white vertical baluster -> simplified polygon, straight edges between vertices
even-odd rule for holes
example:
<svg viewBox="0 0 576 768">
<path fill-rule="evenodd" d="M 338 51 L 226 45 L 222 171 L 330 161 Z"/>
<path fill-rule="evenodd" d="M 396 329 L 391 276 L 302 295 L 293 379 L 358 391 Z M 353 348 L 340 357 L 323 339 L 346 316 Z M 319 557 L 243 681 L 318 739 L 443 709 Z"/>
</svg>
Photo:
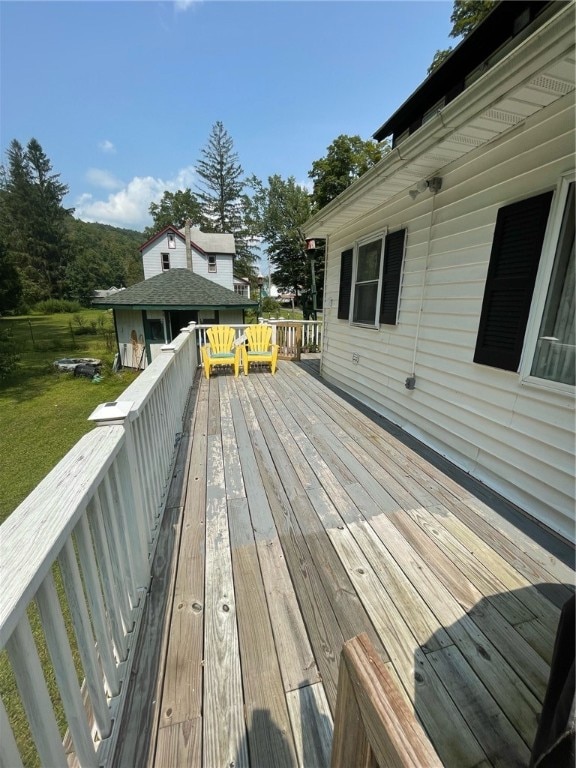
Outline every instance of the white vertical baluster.
<svg viewBox="0 0 576 768">
<path fill-rule="evenodd" d="M 0 768 L 24 768 L 12 730 L 2 699 L 0 697 L 0 732 L 1 736 L 0 749 Z"/>
<path fill-rule="evenodd" d="M 149 531 L 140 482 L 139 466 L 134 445 L 133 424 L 127 420 L 125 424 L 126 434 L 125 450 L 121 451 L 117 459 L 118 467 L 118 474 L 121 484 L 121 491 L 127 505 L 127 512 L 129 527 L 129 538 L 132 542 L 135 561 L 136 588 L 147 588 L 150 578 L 150 568 L 148 560 L 149 550 Z"/>
<path fill-rule="evenodd" d="M 112 654 L 112 646 L 113 638 L 107 621 L 104 603 L 90 531 L 86 514 L 81 517 L 75 531 L 80 558 L 83 568 L 84 580 L 100 657 L 109 690 L 110 696 L 117 696 L 120 688 L 117 669 Z"/>
<path fill-rule="evenodd" d="M 42 765 L 47 766 L 66 766 L 67 762 L 61 738 L 46 685 L 37 651 L 26 614 L 24 614 L 6 645 L 30 727 Z"/>
<path fill-rule="evenodd" d="M 143 436 L 144 425 L 141 418 L 137 418 L 132 421 L 130 425 L 130 431 L 133 438 L 133 447 L 138 468 L 137 473 L 137 480 L 146 515 L 146 522 L 147 538 L 150 545 L 152 540 L 153 516 L 151 495 L 149 491 L 148 457 L 147 450 Z"/>
<path fill-rule="evenodd" d="M 106 738 L 109 734 L 111 729 L 111 719 L 104 693 L 102 677 L 99 671 L 91 625 L 86 603 L 80 574 L 72 540 L 68 539 L 64 547 L 59 560 L 65 588 L 77 639 L 78 647 L 86 677 L 87 686 L 91 701 L 97 726 L 102 738 Z"/>
<path fill-rule="evenodd" d="M 118 455 L 115 465 L 111 469 L 111 489 L 114 500 L 115 518 L 117 518 L 122 544 L 125 548 L 127 563 L 130 574 L 130 580 L 133 585 L 135 594 L 132 601 L 135 606 L 140 600 L 138 588 L 145 588 L 148 584 L 147 579 L 142 575 L 140 565 L 140 550 L 138 533 L 136 525 L 133 495 L 129 475 L 123 479 L 121 469 L 126 469 L 126 461 L 120 468 L 120 455 Z"/>
<path fill-rule="evenodd" d="M 93 502 L 93 508 L 91 518 L 94 541 L 106 604 L 117 654 L 119 661 L 124 661 L 127 656 L 127 643 L 123 628 L 127 628 L 127 620 L 123 613 L 121 596 L 114 578 L 114 570 L 112 566 L 106 535 L 99 496 L 95 495 Z"/>
<path fill-rule="evenodd" d="M 113 573 L 117 592 L 126 630 L 130 632 L 133 626 L 132 609 L 136 602 L 134 586 L 132 582 L 124 538 L 124 531 L 120 532 L 110 484 L 110 474 L 104 478 L 103 486 L 98 492 L 109 551 L 113 562 Z"/>
<path fill-rule="evenodd" d="M 81 766 L 88 768 L 97 768 L 98 763 L 95 752 L 75 670 L 74 662 L 68 639 L 65 625 L 51 571 L 49 571 L 39 588 L 36 597 L 48 647 L 56 676 L 59 691 L 77 756 Z"/>
</svg>

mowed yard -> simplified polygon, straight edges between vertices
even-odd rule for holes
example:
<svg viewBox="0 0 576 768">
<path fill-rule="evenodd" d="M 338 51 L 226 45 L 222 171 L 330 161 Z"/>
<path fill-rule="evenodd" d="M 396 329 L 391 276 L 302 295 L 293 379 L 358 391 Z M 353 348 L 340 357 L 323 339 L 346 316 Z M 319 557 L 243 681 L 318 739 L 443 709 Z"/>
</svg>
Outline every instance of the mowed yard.
<svg viewBox="0 0 576 768">
<path fill-rule="evenodd" d="M 114 400 L 133 380 L 136 374 L 126 371 L 112 373 L 115 345 L 111 316 L 104 310 L 85 310 L 76 314 L 36 315 L 0 319 L 0 329 L 7 329 L 11 332 L 19 359 L 16 370 L 0 383 L 0 432 L 2 448 L 0 452 L 0 523 L 6 518 L 79 439 L 94 426 L 86 419 L 99 403 Z M 95 357 L 102 360 L 102 380 L 97 384 L 86 378 L 75 378 L 72 373 L 59 373 L 52 363 L 62 357 Z"/>
</svg>

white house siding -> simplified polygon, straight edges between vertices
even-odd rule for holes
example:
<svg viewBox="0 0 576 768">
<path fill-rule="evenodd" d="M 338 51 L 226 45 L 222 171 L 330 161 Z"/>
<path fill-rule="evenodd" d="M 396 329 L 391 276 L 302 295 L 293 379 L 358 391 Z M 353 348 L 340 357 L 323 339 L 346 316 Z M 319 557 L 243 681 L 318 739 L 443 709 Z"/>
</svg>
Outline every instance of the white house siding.
<svg viewBox="0 0 576 768">
<path fill-rule="evenodd" d="M 170 265 L 171 269 L 177 268 L 186 269 L 187 265 L 185 241 L 178 237 L 174 238 L 175 248 L 169 248 L 167 236 L 164 236 L 143 250 L 142 255 L 144 278 L 148 279 L 163 272 L 162 265 L 162 253 L 169 253 Z M 216 272 L 208 272 L 208 256 L 192 247 L 192 267 L 194 272 L 230 290 L 234 290 L 233 263 L 233 254 L 216 254 Z"/>
<path fill-rule="evenodd" d="M 556 187 L 561 175 L 574 170 L 574 99 L 571 93 L 483 148 L 475 149 L 459 160 L 436 171 L 443 179 L 442 190 L 434 197 L 426 191 L 412 201 L 406 191 L 352 225 L 330 235 L 325 288 L 325 331 L 322 364 L 323 375 L 431 446 L 523 508 L 541 522 L 574 540 L 574 395 L 520 382 L 519 374 L 472 363 L 497 212 L 500 207 Z M 397 326 L 381 326 L 379 330 L 351 326 L 337 317 L 341 252 L 351 246 L 356 239 L 380 232 L 384 226 L 390 231 L 403 227 L 407 229 L 406 250 Z M 416 390 L 405 389 L 405 379 L 415 371 Z M 421 300 L 422 310 L 417 343 L 416 332 Z M 553 252 L 543 253 L 542 262 L 553 257 Z M 353 352 L 360 356 L 354 364 Z"/>
<path fill-rule="evenodd" d="M 155 241 L 142 251 L 142 258 L 144 274 L 144 279 L 148 279 L 163 272 L 162 265 L 162 253 L 168 253 L 170 260 L 170 269 L 178 268 L 187 269 L 186 249 L 184 240 L 176 236 L 174 238 L 175 248 L 169 248 L 167 234 Z"/>
</svg>

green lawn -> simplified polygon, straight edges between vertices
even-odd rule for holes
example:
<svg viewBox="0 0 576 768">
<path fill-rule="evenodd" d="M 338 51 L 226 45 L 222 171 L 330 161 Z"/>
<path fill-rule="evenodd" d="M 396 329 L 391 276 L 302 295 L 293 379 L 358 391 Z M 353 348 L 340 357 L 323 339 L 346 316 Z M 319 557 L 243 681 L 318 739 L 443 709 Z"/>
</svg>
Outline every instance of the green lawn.
<svg viewBox="0 0 576 768">
<path fill-rule="evenodd" d="M 2 449 L 0 453 L 0 523 L 5 519 L 81 437 L 95 426 L 86 419 L 99 403 L 114 400 L 134 379 L 137 374 L 125 370 L 114 374 L 111 369 L 115 351 L 115 340 L 110 314 L 101 310 L 84 310 L 79 317 L 68 315 L 32 316 L 0 319 L 0 328 L 11 329 L 20 358 L 17 369 L 9 377 L 0 382 L 0 430 Z M 4 653 L 0 653 L 0 690 L 26 766 L 37 766 L 38 762 L 12 672 Z M 97 384 L 86 378 L 75 378 L 72 373 L 58 373 L 52 363 L 61 357 L 96 357 L 102 359 L 102 381 Z M 28 612 L 51 693 L 57 699 L 52 671 L 35 607 Z M 56 708 L 62 732 L 66 724 L 58 702 Z M 62 598 L 61 582 L 56 572 L 59 592 Z M 86 328 L 97 333 L 85 333 Z"/>
<path fill-rule="evenodd" d="M 2 450 L 0 454 L 0 522 L 4 520 L 78 440 L 84 434 L 94 426 L 86 419 L 99 403 L 114 400 L 133 380 L 136 374 L 126 371 L 112 373 L 111 368 L 115 351 L 115 341 L 110 316 L 103 310 L 85 310 L 79 315 L 32 316 L 0 319 L 0 328 L 11 329 L 20 358 L 17 370 L 8 378 L 0 382 L 0 434 L 2 438 Z M 52 364 L 57 358 L 68 357 L 97 357 L 103 361 L 102 381 L 97 384 L 86 378 L 75 378 L 72 373 L 58 373 Z M 85 334 L 82 330 L 95 328 L 96 334 Z"/>
</svg>

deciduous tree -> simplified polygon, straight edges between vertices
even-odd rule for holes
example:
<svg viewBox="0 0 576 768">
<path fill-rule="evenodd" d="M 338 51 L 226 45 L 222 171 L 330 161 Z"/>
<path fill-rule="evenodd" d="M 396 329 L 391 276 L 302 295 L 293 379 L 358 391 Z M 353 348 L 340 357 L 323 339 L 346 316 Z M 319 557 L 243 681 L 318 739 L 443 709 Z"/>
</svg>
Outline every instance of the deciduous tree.
<svg viewBox="0 0 576 768">
<path fill-rule="evenodd" d="M 377 143 L 372 140 L 364 140 L 359 136 L 340 135 L 328 146 L 326 156 L 313 162 L 311 170 L 308 175 L 313 181 L 313 201 L 317 209 L 321 209 L 349 186 L 353 182 L 379 161 L 390 148 L 387 142 Z"/>
<path fill-rule="evenodd" d="M 191 220 L 193 225 L 198 225 L 203 229 L 205 224 L 200 201 L 189 187 L 184 190 L 178 190 L 174 192 L 165 191 L 159 203 L 152 202 L 149 207 L 149 211 L 153 219 L 153 224 L 144 231 L 145 238 L 151 237 L 169 225 L 173 225 L 179 228 L 183 228 L 187 219 Z"/>
<path fill-rule="evenodd" d="M 454 0 L 453 11 L 450 19 L 453 25 L 449 35 L 454 38 L 465 37 L 483 20 L 493 7 L 495 0 Z M 446 59 L 453 49 L 451 48 L 436 51 L 431 64 L 428 70 L 428 74 L 434 71 Z"/>
<path fill-rule="evenodd" d="M 293 176 L 285 180 L 279 175 L 269 176 L 267 186 L 255 177 L 249 178 L 249 185 L 253 191 L 253 195 L 247 203 L 248 219 L 252 230 L 262 238 L 273 269 L 271 277 L 280 290 L 293 292 L 297 295 L 310 284 L 309 265 L 306 255 L 304 238 L 301 227 L 311 214 L 312 208 L 310 196 L 305 188 L 297 184 Z M 323 268 L 323 262 L 320 266 L 320 272 Z"/>
</svg>

